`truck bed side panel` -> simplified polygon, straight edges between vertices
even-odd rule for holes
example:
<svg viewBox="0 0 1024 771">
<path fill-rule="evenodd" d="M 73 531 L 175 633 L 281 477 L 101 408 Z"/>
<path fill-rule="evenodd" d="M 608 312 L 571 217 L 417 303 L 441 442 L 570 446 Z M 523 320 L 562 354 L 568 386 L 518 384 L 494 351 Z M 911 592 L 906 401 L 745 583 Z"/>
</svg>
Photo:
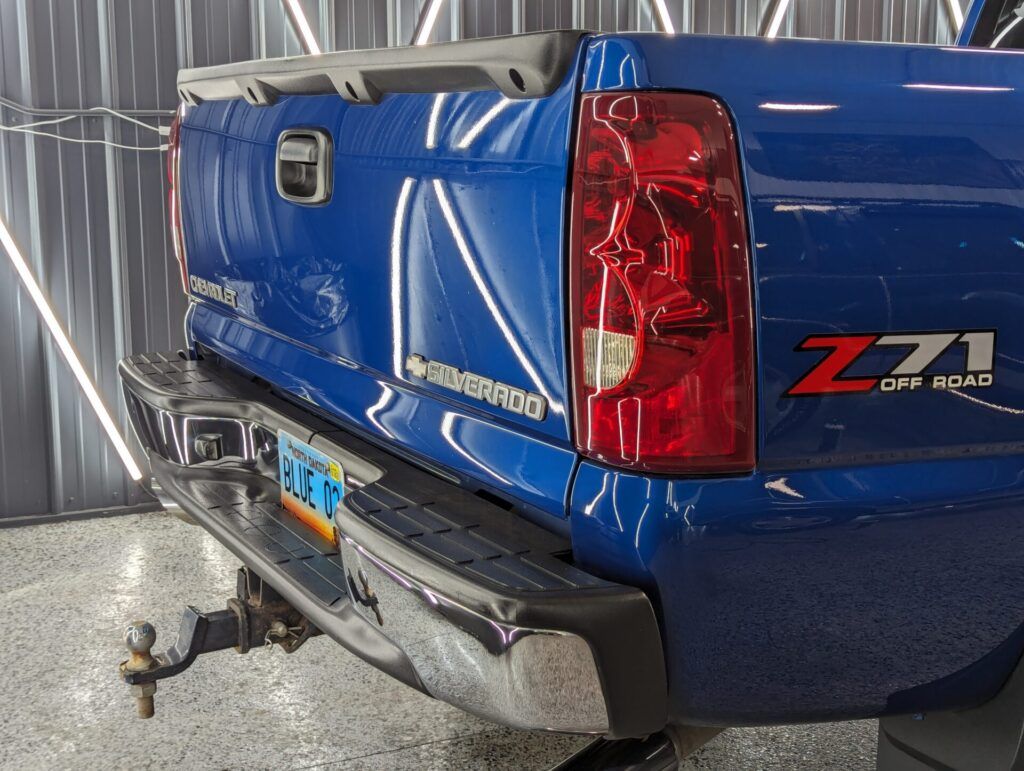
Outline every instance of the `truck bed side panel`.
<svg viewBox="0 0 1024 771">
<path fill-rule="evenodd" d="M 720 98 L 733 114 L 745 164 L 756 288 L 761 439 L 758 471 L 751 476 L 711 480 L 643 478 L 583 463 L 577 475 L 570 514 L 577 560 L 603 575 L 642 586 L 658 599 L 667 648 L 672 716 L 677 720 L 726 724 L 824 720 L 965 706 L 993 695 L 1021 655 L 1024 613 L 1024 454 L 1024 145 L 1022 135 L 1024 55 L 906 46 L 635 35 L 592 40 L 584 78 L 584 89 L 691 88 Z M 994 384 L 950 392 L 930 389 L 792 398 L 783 395 L 824 353 L 794 350 L 807 335 L 996 329 Z M 951 351 L 934 364 L 935 372 L 962 371 L 964 353 Z M 895 361 L 879 353 L 858 364 L 875 374 Z"/>
<path fill-rule="evenodd" d="M 592 41 L 583 88 L 690 88 L 718 96 L 733 112 L 745 165 L 755 266 L 760 384 L 761 468 L 783 469 L 808 464 L 820 465 L 1024 451 L 1024 264 L 1024 153 L 1019 115 L 1024 114 L 1024 54 L 878 44 L 687 37 L 677 39 L 634 36 Z M 997 330 L 994 383 L 986 388 L 863 393 L 823 398 L 791 398 L 784 395 L 825 353 L 795 350 L 808 335 L 945 331 Z M 906 347 L 870 349 L 845 376 L 882 372 L 909 353 Z M 963 372 L 964 348 L 953 344 L 927 372 Z"/>
</svg>

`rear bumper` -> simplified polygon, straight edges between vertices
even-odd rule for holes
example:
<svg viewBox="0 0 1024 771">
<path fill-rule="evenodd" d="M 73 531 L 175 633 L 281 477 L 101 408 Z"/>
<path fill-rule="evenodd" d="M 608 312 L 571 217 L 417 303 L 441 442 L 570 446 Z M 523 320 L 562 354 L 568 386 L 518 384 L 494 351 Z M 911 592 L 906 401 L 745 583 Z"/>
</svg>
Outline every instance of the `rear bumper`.
<svg viewBox="0 0 1024 771">
<path fill-rule="evenodd" d="M 331 637 L 368 662 L 419 690 L 486 718 L 514 727 L 626 737 L 648 734 L 663 727 L 667 710 L 664 662 L 657 623 L 650 602 L 641 590 L 597 579 L 566 562 L 571 543 L 311 415 L 234 372 L 206 361 L 189 361 L 172 354 L 147 354 L 122 360 L 119 369 L 133 426 L 150 456 L 154 480 L 167 495 Z M 340 549 L 302 526 L 278 505 L 276 434 L 280 428 L 322 450 L 344 466 L 348 491 L 336 514 Z M 206 433 L 219 437 L 220 459 L 211 462 L 196 453 L 196 438 Z"/>
</svg>

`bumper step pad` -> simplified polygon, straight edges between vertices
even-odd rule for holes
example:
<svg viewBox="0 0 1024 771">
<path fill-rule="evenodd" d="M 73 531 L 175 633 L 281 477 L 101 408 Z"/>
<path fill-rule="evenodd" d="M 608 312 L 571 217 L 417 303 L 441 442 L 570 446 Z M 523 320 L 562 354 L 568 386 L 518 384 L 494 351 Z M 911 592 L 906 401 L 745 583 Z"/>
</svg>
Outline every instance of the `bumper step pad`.
<svg viewBox="0 0 1024 771">
<path fill-rule="evenodd" d="M 190 490 L 194 498 L 209 514 L 237 532 L 252 549 L 262 554 L 283 572 L 307 588 L 320 603 L 330 606 L 347 597 L 344 567 L 334 545 L 297 521 L 274 497 L 280 495 L 275 486 L 272 490 L 260 490 L 256 499 L 248 498 L 254 492 L 252 484 L 217 480 L 191 483 Z"/>
<path fill-rule="evenodd" d="M 504 589 L 525 592 L 566 590 L 613 585 L 586 573 L 559 559 L 558 555 L 569 556 L 571 547 L 569 541 L 518 519 L 514 515 L 463 490 L 439 491 L 432 495 L 433 479 L 420 480 L 413 488 L 419 493 L 413 501 L 391 488 L 388 475 L 378 481 L 346 496 L 345 509 L 372 526 L 420 551 L 427 557 L 476 579 L 489 582 Z"/>
<path fill-rule="evenodd" d="M 213 368 L 205 367 L 203 362 L 184 358 L 178 352 L 159 352 L 133 355 L 122 361 L 122 368 L 129 368 L 153 387 L 162 389 L 171 394 L 208 398 L 233 398 L 229 383 L 217 376 L 217 372 Z"/>
</svg>

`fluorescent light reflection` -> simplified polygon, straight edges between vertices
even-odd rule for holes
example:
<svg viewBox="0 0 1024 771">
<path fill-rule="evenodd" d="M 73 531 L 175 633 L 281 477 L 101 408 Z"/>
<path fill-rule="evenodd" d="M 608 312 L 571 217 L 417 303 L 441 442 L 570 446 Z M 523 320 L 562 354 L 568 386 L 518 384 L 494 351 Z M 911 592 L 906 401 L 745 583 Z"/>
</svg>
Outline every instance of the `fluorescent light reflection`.
<svg viewBox="0 0 1024 771">
<path fill-rule="evenodd" d="M 472 126 L 458 143 L 456 147 L 463 150 L 469 147 L 495 118 L 511 104 L 513 101 L 506 97 L 502 97 L 493 107 Z"/>
<path fill-rule="evenodd" d="M 1005 86 L 975 86 L 948 84 L 914 83 L 910 84 L 904 84 L 903 87 L 909 89 L 942 91 L 965 92 L 1011 92 L 1015 90 L 1013 87 Z"/>
<path fill-rule="evenodd" d="M 457 418 L 462 417 L 450 412 L 446 412 L 442 421 L 441 430 L 442 435 L 448 444 L 461 456 L 501 483 L 507 485 L 512 485 L 510 481 L 492 469 L 469 452 L 458 441 L 454 436 L 454 423 Z"/>
<path fill-rule="evenodd" d="M 826 112 L 838 109 L 839 105 L 836 104 L 794 103 L 766 102 L 760 104 L 759 108 L 764 110 L 786 112 Z"/>
<path fill-rule="evenodd" d="M 402 378 L 403 364 L 403 325 L 401 313 L 402 303 L 402 270 L 404 230 L 408 201 L 414 182 L 413 178 L 405 177 L 398 199 L 393 223 L 390 250 L 391 273 L 390 278 L 390 294 L 393 341 L 392 362 L 394 375 L 398 378 Z"/>
<path fill-rule="evenodd" d="M 57 319 L 13 238 L 4 220 L 0 217 L 0 242 L 4 247 L 50 333 L 73 373 L 92 408 L 119 455 L 130 477 L 137 482 L 142 479 L 142 473 L 132 456 L 125 442 L 74 349 L 67 335 Z"/>
<path fill-rule="evenodd" d="M 382 391 L 381 396 L 378 401 L 367 410 L 366 415 L 369 421 L 375 425 L 383 434 L 390 438 L 395 439 L 394 434 L 383 425 L 378 418 L 378 414 L 389 404 L 395 395 L 395 391 L 389 385 L 382 385 Z"/>
<path fill-rule="evenodd" d="M 440 179 L 435 179 L 433 183 L 442 211 L 456 244 L 458 250 L 469 273 L 489 312 L 518 361 L 538 390 L 548 401 L 552 412 L 562 414 L 563 407 L 554 399 L 545 387 L 538 373 L 523 350 L 514 333 L 497 304 L 475 262 L 464 235 L 458 223 L 443 183 Z"/>
<path fill-rule="evenodd" d="M 439 93 L 435 95 L 428 121 L 426 134 L 425 145 L 427 149 L 435 149 L 437 146 L 437 133 L 441 110 L 448 93 Z"/>
</svg>

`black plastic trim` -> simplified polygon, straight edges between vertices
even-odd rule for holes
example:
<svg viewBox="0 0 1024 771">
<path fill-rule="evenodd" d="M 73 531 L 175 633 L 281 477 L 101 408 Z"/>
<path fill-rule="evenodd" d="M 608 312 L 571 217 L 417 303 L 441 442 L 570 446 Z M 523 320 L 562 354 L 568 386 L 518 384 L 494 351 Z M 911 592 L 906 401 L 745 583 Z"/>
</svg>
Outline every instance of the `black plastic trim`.
<svg viewBox="0 0 1024 771">
<path fill-rule="evenodd" d="M 499 90 L 510 99 L 538 98 L 549 95 L 561 84 L 572 63 L 579 41 L 587 32 L 572 30 L 487 38 L 419 46 L 411 46 L 328 53 L 320 55 L 249 61 L 180 71 L 177 82 L 180 99 L 192 105 L 205 101 L 243 98 L 254 106 L 272 105 L 280 94 L 336 94 L 353 104 L 376 104 L 385 93 L 420 93 Z"/>
<path fill-rule="evenodd" d="M 883 717 L 879 722 L 877 769 L 881 771 L 908 771 L 922 769 L 1024 769 L 1024 660 L 1019 657 L 1024 629 L 1023 624 L 994 651 L 956 673 L 934 683 L 904 692 L 901 701 L 914 705 L 912 714 Z M 982 704 L 959 709 L 935 711 L 926 706 L 930 691 L 939 691 L 944 684 L 959 681 L 975 684 L 979 677 L 988 680 L 994 696 Z M 993 681 L 991 673 L 1005 671 L 1007 663 L 1014 667 L 1008 679 Z M 906 708 L 891 698 L 887 707 Z"/>
<path fill-rule="evenodd" d="M 990 0 L 984 6 L 972 32 L 968 45 L 972 47 L 988 48 L 996 35 L 996 28 L 1005 8 L 1009 3 Z"/>
<path fill-rule="evenodd" d="M 317 127 L 304 128 L 297 127 L 282 131 L 278 136 L 275 167 L 275 183 L 278 194 L 286 200 L 305 206 L 320 206 L 329 203 L 333 190 L 333 143 L 330 132 L 325 129 Z M 298 195 L 289 191 L 286 171 L 290 169 L 307 169 L 313 172 L 315 186 L 312 192 L 307 195 Z M 315 151 L 309 159 L 298 160 L 286 157 L 289 139 L 307 140 L 314 143 Z"/>
</svg>

